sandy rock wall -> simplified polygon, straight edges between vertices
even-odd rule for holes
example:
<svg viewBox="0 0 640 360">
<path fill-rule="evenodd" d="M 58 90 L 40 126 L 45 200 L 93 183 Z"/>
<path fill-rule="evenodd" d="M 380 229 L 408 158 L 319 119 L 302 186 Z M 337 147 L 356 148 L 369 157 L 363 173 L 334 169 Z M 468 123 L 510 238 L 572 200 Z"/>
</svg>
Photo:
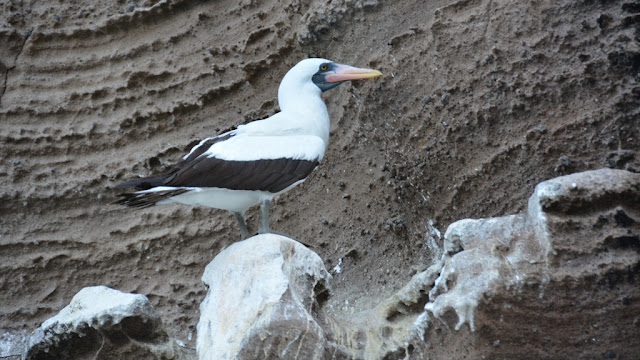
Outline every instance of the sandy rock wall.
<svg viewBox="0 0 640 360">
<path fill-rule="evenodd" d="M 534 186 L 542 180 L 577 171 L 606 167 L 639 171 L 638 9 L 634 2 L 409 1 L 391 5 L 380 1 L 184 1 L 42 2 L 3 2 L 0 18 L 0 183 L 0 341 L 19 338 L 64 307 L 81 287 L 100 284 L 146 295 L 170 326 L 169 333 L 193 346 L 198 307 L 205 294 L 199 279 L 204 267 L 219 251 L 238 239 L 233 218 L 224 212 L 176 205 L 133 211 L 108 205 L 117 194 L 112 185 L 135 175 L 162 172 L 202 138 L 277 111 L 276 90 L 281 76 L 302 57 L 323 56 L 343 63 L 380 69 L 386 76 L 375 81 L 343 85 L 325 95 L 332 120 L 331 142 L 323 164 L 302 186 L 280 198 L 273 207 L 272 228 L 300 238 L 310 236 L 334 278 L 334 295 L 327 307 L 339 316 L 370 308 L 400 288 L 414 274 L 427 267 L 439 249 L 426 241 L 456 219 L 505 215 L 523 210 Z M 255 224 L 255 210 L 247 218 Z"/>
</svg>

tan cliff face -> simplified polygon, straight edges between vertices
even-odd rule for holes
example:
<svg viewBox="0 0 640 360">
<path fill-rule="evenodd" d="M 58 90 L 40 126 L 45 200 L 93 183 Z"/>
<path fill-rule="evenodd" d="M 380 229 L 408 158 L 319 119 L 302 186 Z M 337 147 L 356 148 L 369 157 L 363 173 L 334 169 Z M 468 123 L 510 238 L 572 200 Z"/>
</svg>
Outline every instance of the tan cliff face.
<svg viewBox="0 0 640 360">
<path fill-rule="evenodd" d="M 171 205 L 135 211 L 108 204 L 118 195 L 113 185 L 132 176 L 159 173 L 179 160 L 200 139 L 277 112 L 277 86 L 283 74 L 303 57 L 316 56 L 383 71 L 384 78 L 346 84 L 324 95 L 332 123 L 330 143 L 322 165 L 299 187 L 280 197 L 272 206 L 272 228 L 311 244 L 333 274 L 333 295 L 326 306 L 337 315 L 367 310 L 403 286 L 413 274 L 431 264 L 443 242 L 432 229 L 443 231 L 454 220 L 514 214 L 526 210 L 529 195 L 539 181 L 578 171 L 608 167 L 638 171 L 640 134 L 637 9 L 625 2 L 575 4 L 569 1 L 543 3 L 476 1 L 401 2 L 355 1 L 305 2 L 303 1 L 195 1 L 95 2 L 88 6 L 82 1 L 6 3 L 0 16 L 0 304 L 0 336 L 29 332 L 63 307 L 82 287 L 101 284 L 147 295 L 168 326 L 168 333 L 193 347 L 199 305 L 205 294 L 199 278 L 209 260 L 239 238 L 234 218 L 222 210 Z M 257 229 L 257 208 L 246 215 L 252 229 Z"/>
</svg>

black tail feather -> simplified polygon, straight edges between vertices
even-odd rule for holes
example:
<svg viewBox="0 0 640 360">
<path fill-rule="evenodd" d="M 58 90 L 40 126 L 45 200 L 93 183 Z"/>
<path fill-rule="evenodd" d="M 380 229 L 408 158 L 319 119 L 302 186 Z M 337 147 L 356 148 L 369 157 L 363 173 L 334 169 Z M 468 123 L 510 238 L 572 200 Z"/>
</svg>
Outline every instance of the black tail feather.
<svg viewBox="0 0 640 360">
<path fill-rule="evenodd" d="M 116 188 L 133 187 L 137 190 L 146 190 L 158 186 L 162 186 L 163 182 L 164 176 L 153 176 L 149 177 L 142 178 L 129 180 L 122 183 L 116 185 Z"/>
<path fill-rule="evenodd" d="M 189 191 L 188 189 L 181 188 L 171 189 L 172 190 L 159 191 L 140 193 L 141 192 L 133 193 L 128 193 L 118 194 L 121 198 L 113 202 L 112 204 L 123 205 L 138 208 L 144 208 L 152 206 L 158 202 Z"/>
</svg>

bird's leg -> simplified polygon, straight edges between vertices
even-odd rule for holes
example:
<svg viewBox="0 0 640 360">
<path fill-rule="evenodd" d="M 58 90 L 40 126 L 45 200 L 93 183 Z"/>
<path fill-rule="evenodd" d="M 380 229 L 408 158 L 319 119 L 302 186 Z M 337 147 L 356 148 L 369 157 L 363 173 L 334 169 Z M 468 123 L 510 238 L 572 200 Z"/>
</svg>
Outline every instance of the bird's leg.
<svg viewBox="0 0 640 360">
<path fill-rule="evenodd" d="M 242 213 L 238 212 L 234 212 L 234 214 L 238 223 L 240 229 L 242 240 L 246 239 L 248 236 L 248 231 L 244 217 Z"/>
<path fill-rule="evenodd" d="M 269 208 L 270 200 L 263 200 L 261 203 L 261 224 L 258 230 L 258 234 L 264 234 L 268 233 L 275 234 L 287 237 L 300 243 L 309 248 L 314 248 L 313 246 L 301 241 L 296 239 L 289 235 L 278 232 L 271 231 L 269 227 Z"/>
<path fill-rule="evenodd" d="M 262 200 L 261 205 L 261 223 L 257 233 L 261 234 L 270 233 L 269 224 L 269 208 L 270 200 L 264 199 L 266 200 Z"/>
</svg>

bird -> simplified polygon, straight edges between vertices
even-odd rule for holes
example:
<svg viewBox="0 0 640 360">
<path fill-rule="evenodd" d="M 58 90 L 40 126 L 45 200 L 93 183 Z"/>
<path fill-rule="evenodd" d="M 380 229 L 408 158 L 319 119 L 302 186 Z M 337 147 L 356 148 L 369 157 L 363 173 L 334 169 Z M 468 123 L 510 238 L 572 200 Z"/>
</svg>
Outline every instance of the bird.
<svg viewBox="0 0 640 360">
<path fill-rule="evenodd" d="M 243 239 L 247 238 L 249 234 L 244 215 L 250 207 L 260 204 L 261 216 L 258 234 L 270 233 L 269 220 L 269 205 L 273 198 L 291 189 L 305 180 L 322 160 L 329 141 L 330 121 L 326 105 L 322 99 L 321 94 L 347 81 L 372 78 L 383 75 L 379 70 L 355 67 L 320 58 L 308 58 L 299 62 L 286 73 L 278 87 L 278 102 L 280 111 L 265 119 L 256 120 L 238 126 L 233 130 L 203 139 L 187 154 L 164 174 L 132 179 L 116 185 L 117 188 L 132 187 L 137 191 L 119 194 L 116 204 L 139 208 L 174 202 L 192 205 L 200 205 L 229 211 L 235 215 Z"/>
</svg>

